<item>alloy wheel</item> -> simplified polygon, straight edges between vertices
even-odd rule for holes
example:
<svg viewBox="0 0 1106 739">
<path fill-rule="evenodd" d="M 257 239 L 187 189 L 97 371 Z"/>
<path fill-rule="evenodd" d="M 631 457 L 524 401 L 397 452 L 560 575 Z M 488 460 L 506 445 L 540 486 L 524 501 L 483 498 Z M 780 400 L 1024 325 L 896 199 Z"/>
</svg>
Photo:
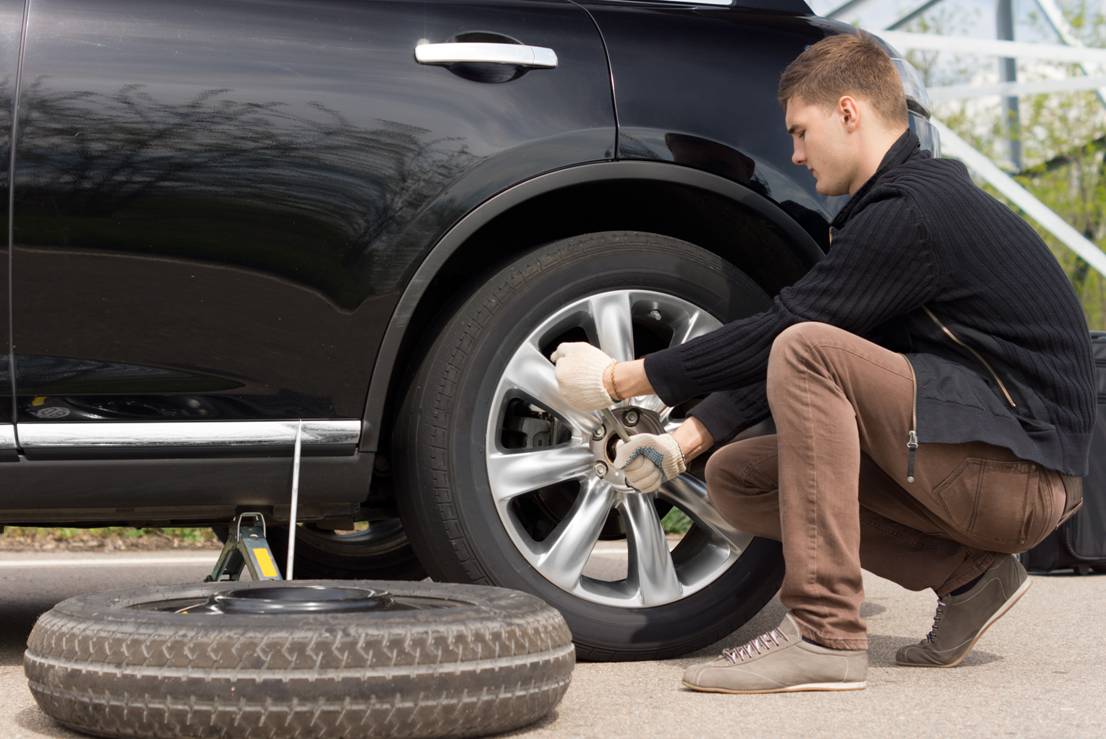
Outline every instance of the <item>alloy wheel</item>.
<svg viewBox="0 0 1106 739">
<path fill-rule="evenodd" d="M 630 487 L 613 464 L 618 434 L 598 413 L 580 413 L 566 404 L 559 393 L 550 354 L 560 341 L 587 340 L 620 361 L 691 340 L 722 325 L 716 317 L 680 297 L 651 290 L 617 290 L 593 294 L 565 306 L 541 322 L 513 352 L 498 382 L 488 422 L 485 451 L 490 488 L 501 522 L 517 549 L 531 566 L 557 587 L 591 602 L 628 608 L 653 607 L 677 601 L 709 585 L 734 565 L 753 537 L 734 529 L 709 503 L 704 481 L 688 473 L 663 485 L 657 493 L 642 493 Z M 610 409 L 629 434 L 669 432 L 680 424 L 679 414 L 653 395 L 625 399 Z M 677 540 L 664 534 L 661 519 L 673 507 L 688 517 L 691 527 Z"/>
</svg>

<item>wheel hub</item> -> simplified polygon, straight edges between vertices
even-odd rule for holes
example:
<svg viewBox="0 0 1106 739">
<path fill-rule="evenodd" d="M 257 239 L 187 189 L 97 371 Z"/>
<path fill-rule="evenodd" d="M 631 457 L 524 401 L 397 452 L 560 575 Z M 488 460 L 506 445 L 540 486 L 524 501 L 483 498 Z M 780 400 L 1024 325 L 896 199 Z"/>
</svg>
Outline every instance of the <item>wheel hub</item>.
<svg viewBox="0 0 1106 739">
<path fill-rule="evenodd" d="M 615 467 L 614 462 L 617 452 L 618 442 L 622 439 L 615 428 L 607 428 L 607 424 L 602 423 L 593 431 L 589 446 L 595 461 L 592 469 L 595 476 L 608 482 L 627 492 L 638 492 L 626 483 L 624 473 Z M 612 408 L 612 413 L 622 424 L 628 434 L 632 436 L 639 434 L 664 434 L 664 428 L 659 416 L 655 411 L 633 406 Z"/>
</svg>

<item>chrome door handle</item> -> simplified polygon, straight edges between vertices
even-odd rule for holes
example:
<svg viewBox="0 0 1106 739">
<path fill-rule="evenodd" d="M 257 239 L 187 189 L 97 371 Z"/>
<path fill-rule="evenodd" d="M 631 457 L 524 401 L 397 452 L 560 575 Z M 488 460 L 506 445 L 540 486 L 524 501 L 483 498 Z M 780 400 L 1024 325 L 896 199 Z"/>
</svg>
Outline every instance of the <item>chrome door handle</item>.
<svg viewBox="0 0 1106 739">
<path fill-rule="evenodd" d="M 550 48 L 508 43 L 458 42 L 454 43 L 420 43 L 415 48 L 415 56 L 418 63 L 423 64 L 480 63 L 502 64 L 532 68 L 556 68 L 558 61 L 556 53 Z"/>
</svg>

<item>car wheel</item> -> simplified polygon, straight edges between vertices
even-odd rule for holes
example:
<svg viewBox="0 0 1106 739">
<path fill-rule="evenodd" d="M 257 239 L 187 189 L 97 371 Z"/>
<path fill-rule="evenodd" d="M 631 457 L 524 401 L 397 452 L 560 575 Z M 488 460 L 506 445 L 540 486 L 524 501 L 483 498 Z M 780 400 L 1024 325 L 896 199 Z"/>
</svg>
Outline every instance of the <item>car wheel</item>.
<svg viewBox="0 0 1106 739">
<path fill-rule="evenodd" d="M 345 530 L 326 527 L 313 523 L 298 524 L 293 575 L 297 579 L 385 579 L 418 580 L 426 577 L 426 573 L 410 545 L 399 518 L 388 518 L 370 522 L 358 522 L 353 529 Z M 267 528 L 267 540 L 277 563 L 283 572 L 286 568 L 288 544 L 288 526 L 273 525 Z M 213 526 L 213 531 L 220 540 L 225 542 L 227 526 Z"/>
<path fill-rule="evenodd" d="M 297 581 L 181 585 L 82 595 L 63 601 L 39 618 L 30 635 L 23 663 L 31 692 L 42 710 L 60 723 L 83 732 L 112 737 L 201 737 L 466 736 L 505 731 L 529 724 L 550 712 L 567 690 L 575 660 L 570 633 L 561 615 L 540 600 L 522 592 L 476 586 L 402 582 Z"/>
<path fill-rule="evenodd" d="M 686 242 L 658 235 L 632 232 L 605 232 L 569 238 L 538 249 L 505 268 L 478 290 L 443 328 L 411 385 L 393 440 L 399 510 L 412 544 L 434 579 L 499 585 L 533 592 L 561 611 L 570 625 L 581 659 L 656 659 L 685 653 L 720 639 L 756 614 L 778 589 L 783 571 L 779 544 L 735 531 L 709 504 L 701 475 L 686 474 L 651 495 L 632 490 L 611 463 L 616 437 L 595 414 L 574 412 L 560 397 L 549 356 L 561 340 L 588 340 L 622 361 L 700 336 L 727 320 L 765 309 L 770 299 L 751 279 L 716 255 Z M 685 410 L 668 408 L 652 395 L 622 401 L 612 410 L 632 431 L 661 432 L 675 427 Z M 679 539 L 663 535 L 661 522 L 675 507 L 690 527 Z"/>
</svg>

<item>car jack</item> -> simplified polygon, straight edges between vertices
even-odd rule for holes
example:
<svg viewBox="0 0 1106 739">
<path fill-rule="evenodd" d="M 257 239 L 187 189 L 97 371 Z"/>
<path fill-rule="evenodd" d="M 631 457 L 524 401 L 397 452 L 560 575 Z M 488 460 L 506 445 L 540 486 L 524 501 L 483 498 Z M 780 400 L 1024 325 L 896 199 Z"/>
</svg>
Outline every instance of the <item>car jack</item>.
<svg viewBox="0 0 1106 739">
<path fill-rule="evenodd" d="M 211 574 L 205 578 L 205 582 L 232 581 L 239 580 L 243 569 L 247 567 L 253 580 L 283 580 L 266 538 L 266 527 L 264 516 L 258 512 L 244 512 L 237 515 L 228 528 L 227 539 Z M 244 523 L 248 519 L 252 519 L 252 523 Z"/>
<path fill-rule="evenodd" d="M 266 526 L 263 514 L 259 512 L 242 512 L 235 517 L 228 528 L 228 536 L 212 573 L 205 578 L 205 582 L 238 581 L 244 568 L 248 568 L 253 580 L 283 580 L 267 540 Z M 293 577 L 293 572 L 302 445 L 302 418 L 297 423 L 293 444 L 293 460 L 286 573 L 290 581 Z M 253 525 L 243 525 L 243 520 L 253 518 Z"/>
</svg>

